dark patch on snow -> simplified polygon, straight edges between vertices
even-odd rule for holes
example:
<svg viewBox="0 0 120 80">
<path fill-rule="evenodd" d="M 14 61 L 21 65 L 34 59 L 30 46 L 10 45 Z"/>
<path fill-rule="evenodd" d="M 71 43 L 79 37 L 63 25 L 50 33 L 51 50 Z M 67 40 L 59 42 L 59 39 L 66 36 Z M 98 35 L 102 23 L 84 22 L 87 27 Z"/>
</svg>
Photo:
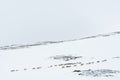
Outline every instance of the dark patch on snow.
<svg viewBox="0 0 120 80">
<path fill-rule="evenodd" d="M 28 69 L 24 68 L 24 72 L 25 71 Z"/>
<path fill-rule="evenodd" d="M 120 59 L 120 57 L 118 56 L 114 57 L 111 58 L 115 59 Z"/>
<path fill-rule="evenodd" d="M 82 56 L 77 56 L 67 55 L 69 56 L 63 55 L 58 55 L 51 57 L 51 58 L 55 60 L 60 60 L 67 61 L 74 60 L 80 58 L 82 58 Z"/>
<path fill-rule="evenodd" d="M 95 70 L 90 69 L 86 70 L 76 70 L 72 71 L 79 74 L 78 75 L 82 76 L 86 76 L 99 77 L 114 77 L 115 74 L 120 73 L 120 71 L 116 70 L 105 69 L 101 69 Z"/>
<path fill-rule="evenodd" d="M 37 67 L 37 69 L 41 69 L 43 67 Z"/>
<path fill-rule="evenodd" d="M 16 70 L 12 70 L 9 72 L 16 72 L 20 70 L 17 69 Z"/>
</svg>

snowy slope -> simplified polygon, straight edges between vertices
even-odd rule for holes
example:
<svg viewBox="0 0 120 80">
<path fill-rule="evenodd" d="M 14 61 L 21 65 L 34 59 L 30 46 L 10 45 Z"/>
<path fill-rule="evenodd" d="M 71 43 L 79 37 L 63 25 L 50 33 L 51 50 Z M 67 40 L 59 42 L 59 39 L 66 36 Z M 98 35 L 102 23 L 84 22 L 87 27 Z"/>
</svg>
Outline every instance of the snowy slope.
<svg viewBox="0 0 120 80">
<path fill-rule="evenodd" d="M 3 80 L 51 80 L 99 80 L 120 80 L 120 43 L 119 45 L 120 37 L 120 32 L 113 32 L 113 33 L 97 35 L 95 36 L 87 37 L 80 39 L 71 40 L 58 42 L 54 42 L 54 44 L 47 43 L 47 45 L 41 45 L 33 46 L 27 45 L 27 47 L 22 48 L 18 48 L 12 49 L 10 46 L 6 49 L 3 47 L 0 48 L 0 79 Z"/>
</svg>

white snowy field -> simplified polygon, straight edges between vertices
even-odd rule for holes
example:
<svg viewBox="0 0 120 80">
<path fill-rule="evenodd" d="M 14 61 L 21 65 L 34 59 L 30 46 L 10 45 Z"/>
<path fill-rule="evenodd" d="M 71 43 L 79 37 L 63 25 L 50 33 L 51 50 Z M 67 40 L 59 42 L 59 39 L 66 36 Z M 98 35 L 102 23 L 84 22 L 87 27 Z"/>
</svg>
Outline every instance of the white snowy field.
<svg viewBox="0 0 120 80">
<path fill-rule="evenodd" d="M 118 31 L 119 32 L 115 32 L 108 34 L 93 36 L 75 40 L 63 41 L 65 42 L 51 44 L 41 45 L 25 47 L 25 48 L 14 49 L 8 48 L 8 49 L 0 48 L 0 80 L 120 80 L 120 42 L 119 44 L 120 38 L 120 32 Z"/>
</svg>

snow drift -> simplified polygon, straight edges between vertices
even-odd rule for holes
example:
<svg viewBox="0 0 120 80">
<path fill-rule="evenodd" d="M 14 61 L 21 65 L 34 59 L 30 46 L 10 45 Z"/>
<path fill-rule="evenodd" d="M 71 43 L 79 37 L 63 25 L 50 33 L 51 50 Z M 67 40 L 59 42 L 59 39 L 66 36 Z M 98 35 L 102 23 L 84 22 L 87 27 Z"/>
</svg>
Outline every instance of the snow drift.
<svg viewBox="0 0 120 80">
<path fill-rule="evenodd" d="M 117 32 L 113 32 L 108 34 L 100 34 L 93 36 L 83 38 L 79 39 L 70 40 L 62 41 L 49 41 L 41 43 L 38 43 L 26 45 L 14 45 L 4 46 L 0 47 L 0 76 L 1 74 L 0 79 L 3 80 L 42 80 L 40 79 L 47 80 L 80 80 L 78 79 L 85 80 L 112 80 L 119 80 L 120 78 L 120 43 L 119 45 L 120 37 L 120 33 L 118 30 Z"/>
</svg>

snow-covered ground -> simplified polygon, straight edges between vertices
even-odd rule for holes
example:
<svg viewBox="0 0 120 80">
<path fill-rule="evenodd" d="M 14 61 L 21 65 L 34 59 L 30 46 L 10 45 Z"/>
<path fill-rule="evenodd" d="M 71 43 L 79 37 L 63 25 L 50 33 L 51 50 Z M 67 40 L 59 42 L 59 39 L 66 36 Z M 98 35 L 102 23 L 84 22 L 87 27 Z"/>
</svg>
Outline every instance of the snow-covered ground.
<svg viewBox="0 0 120 80">
<path fill-rule="evenodd" d="M 0 79 L 3 80 L 120 80 L 120 43 L 119 45 L 120 37 L 120 32 L 118 31 L 119 32 L 114 32 L 107 34 L 101 34 L 93 36 L 83 38 L 79 39 L 64 41 L 52 42 L 47 42 L 43 44 L 35 45 L 34 43 L 34 46 L 30 45 L 25 45 L 19 46 L 21 45 L 14 46 L 16 45 L 0 47 Z"/>
</svg>

